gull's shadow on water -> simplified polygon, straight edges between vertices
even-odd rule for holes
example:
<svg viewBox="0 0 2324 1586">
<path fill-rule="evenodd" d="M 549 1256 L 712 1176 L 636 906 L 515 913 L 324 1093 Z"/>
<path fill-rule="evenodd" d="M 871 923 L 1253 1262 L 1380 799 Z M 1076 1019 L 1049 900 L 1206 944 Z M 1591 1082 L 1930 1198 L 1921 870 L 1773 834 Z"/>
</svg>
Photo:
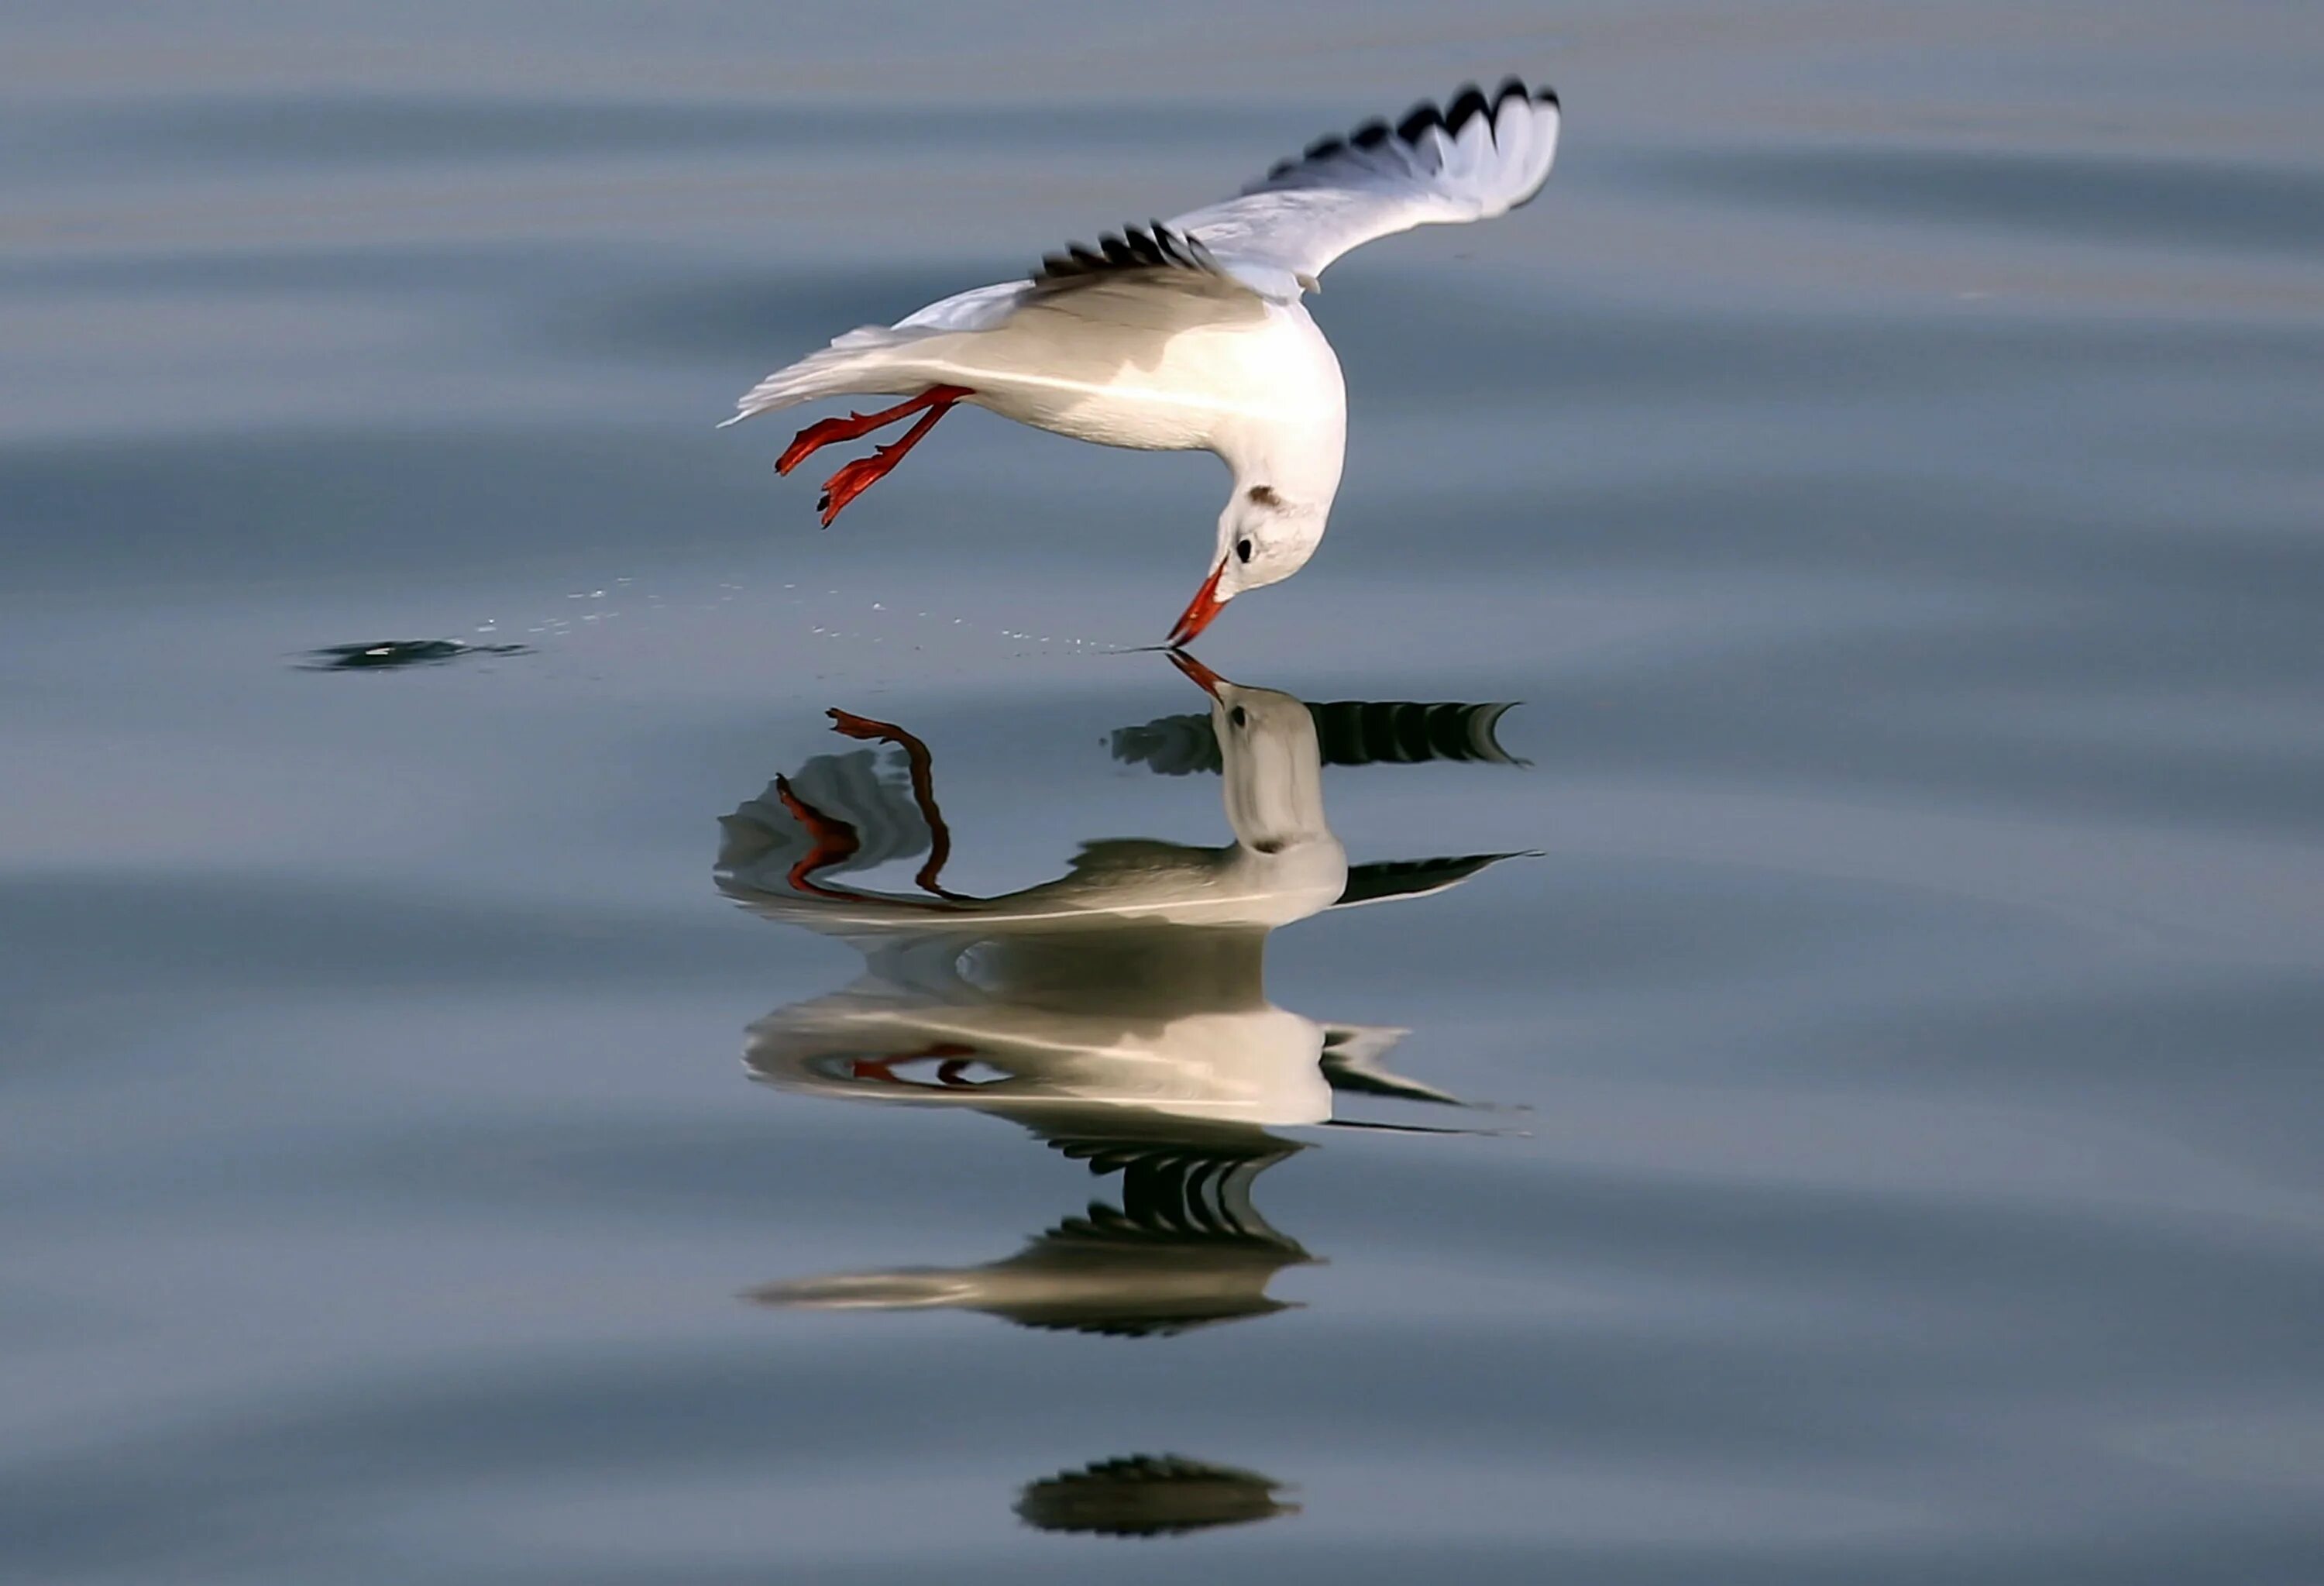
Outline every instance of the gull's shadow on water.
<svg viewBox="0 0 2324 1586">
<path fill-rule="evenodd" d="M 1262 967 L 1271 931 L 1335 908 L 1416 899 L 1458 884 L 1511 854 L 1477 853 L 1352 864 L 1324 817 L 1323 768 L 1433 761 L 1516 764 L 1494 735 L 1506 705 L 1307 704 L 1278 691 L 1237 685 L 1175 653 L 1174 664 L 1211 696 L 1208 714 L 1165 717 L 1114 734 L 1114 758 L 1174 776 L 1217 772 L 1231 841 L 1212 848 L 1137 837 L 1086 843 L 1064 876 L 991 897 L 966 896 L 943 882 L 954 840 L 937 802 L 935 752 L 907 728 L 833 710 L 835 731 L 866 747 L 813 757 L 723 819 L 717 885 L 759 915 L 846 941 L 865 961 L 851 985 L 772 1011 L 749 1028 L 744 1060 L 752 1076 L 790 1092 L 860 1102 L 960 1107 L 1007 1120 L 1119 1186 L 1119 1204 L 1093 1200 L 999 1259 L 974 1266 L 881 1269 L 781 1280 L 751 1291 L 752 1300 L 785 1308 L 973 1310 L 1031 1327 L 1130 1337 L 1160 1337 L 1288 1309 L 1267 1292 L 1277 1272 L 1317 1259 L 1259 1213 L 1251 1195 L 1260 1176 L 1308 1147 L 1271 1131 L 1287 1126 L 1388 1127 L 1334 1116 L 1344 1097 L 1459 1109 L 1458 1097 L 1387 1065 L 1405 1030 L 1313 1019 L 1268 1000 Z M 1280 1513 L 1266 1478 L 1180 1459 L 1117 1460 L 1028 1487 L 1020 1514 L 1049 1528 L 1149 1535 Z M 853 879 L 891 863 L 915 867 L 909 890 L 875 890 Z"/>
<path fill-rule="evenodd" d="M 472 644 L 457 640 L 428 640 L 388 641 L 327 646 L 308 652 L 300 664 L 302 670 L 347 670 L 392 669 L 439 664 L 469 658 L 530 654 L 530 647 L 521 644 Z"/>
</svg>

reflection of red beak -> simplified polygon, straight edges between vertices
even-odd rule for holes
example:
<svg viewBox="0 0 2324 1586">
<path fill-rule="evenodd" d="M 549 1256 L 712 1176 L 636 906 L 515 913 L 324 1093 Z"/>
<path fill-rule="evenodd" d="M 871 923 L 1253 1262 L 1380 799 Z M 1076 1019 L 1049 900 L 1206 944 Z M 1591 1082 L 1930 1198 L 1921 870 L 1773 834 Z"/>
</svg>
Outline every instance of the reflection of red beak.
<svg viewBox="0 0 2324 1586">
<path fill-rule="evenodd" d="M 1166 642 L 1174 649 L 1188 643 L 1204 631 L 1226 604 L 1215 594 L 1226 567 L 1226 558 L 1222 558 L 1220 564 L 1204 582 L 1177 622 Z"/>
<path fill-rule="evenodd" d="M 1172 650 L 1168 657 L 1182 673 L 1200 687 L 1214 699 L 1220 698 L 1219 688 L 1226 680 L 1191 655 L 1181 650 Z"/>
</svg>

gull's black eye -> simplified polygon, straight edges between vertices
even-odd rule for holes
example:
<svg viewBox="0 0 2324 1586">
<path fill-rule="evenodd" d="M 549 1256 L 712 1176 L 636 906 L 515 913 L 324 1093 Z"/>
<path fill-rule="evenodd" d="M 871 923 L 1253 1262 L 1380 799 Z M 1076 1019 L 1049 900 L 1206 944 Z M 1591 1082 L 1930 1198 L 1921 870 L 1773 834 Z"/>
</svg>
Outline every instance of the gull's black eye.
<svg viewBox="0 0 2324 1586">
<path fill-rule="evenodd" d="M 1236 705 L 1230 712 L 1230 719 L 1233 726 L 1240 728 L 1247 724 L 1247 713 L 1244 707 Z"/>
<path fill-rule="evenodd" d="M 1253 551 L 1253 542 L 1246 537 L 1237 542 L 1235 549 L 1238 559 L 1246 564 L 1250 563 Z"/>
</svg>

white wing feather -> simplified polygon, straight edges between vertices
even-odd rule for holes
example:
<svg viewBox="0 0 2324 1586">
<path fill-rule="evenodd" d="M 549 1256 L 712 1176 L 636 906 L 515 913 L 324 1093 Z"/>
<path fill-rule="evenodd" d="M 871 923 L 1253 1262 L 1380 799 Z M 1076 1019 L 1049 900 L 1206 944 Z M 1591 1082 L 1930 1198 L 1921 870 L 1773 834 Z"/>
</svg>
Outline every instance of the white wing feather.
<svg viewBox="0 0 2324 1586">
<path fill-rule="evenodd" d="M 1167 225 L 1199 240 L 1225 269 L 1267 297 L 1294 298 L 1340 255 L 1366 242 L 1419 226 L 1492 219 L 1528 201 L 1542 188 L 1553 166 L 1562 116 L 1556 94 L 1545 88 L 1535 92 L 1512 78 L 1489 98 L 1472 86 L 1461 91 L 1444 110 L 1424 103 L 1394 127 L 1377 120 L 1343 137 L 1323 138 L 1297 159 L 1282 161 L 1239 197 L 1179 216 Z"/>
<path fill-rule="evenodd" d="M 913 344 L 934 336 L 999 329 L 1030 300 L 1133 273 L 1180 291 L 1237 294 L 1242 287 L 1268 299 L 1294 301 L 1337 257 L 1365 242 L 1421 226 L 1490 219 L 1528 201 L 1546 181 L 1562 124 L 1558 96 L 1510 78 L 1489 98 L 1473 85 L 1460 91 L 1446 107 L 1419 105 L 1393 128 L 1381 120 L 1314 144 L 1300 157 L 1280 162 L 1237 198 L 1102 239 L 1097 250 L 1078 247 L 1047 257 L 1035 277 L 975 289 L 929 305 L 890 327 L 864 326 L 769 376 L 740 400 L 729 425 L 752 415 L 829 395 L 917 392 L 930 383 L 913 357 Z"/>
</svg>

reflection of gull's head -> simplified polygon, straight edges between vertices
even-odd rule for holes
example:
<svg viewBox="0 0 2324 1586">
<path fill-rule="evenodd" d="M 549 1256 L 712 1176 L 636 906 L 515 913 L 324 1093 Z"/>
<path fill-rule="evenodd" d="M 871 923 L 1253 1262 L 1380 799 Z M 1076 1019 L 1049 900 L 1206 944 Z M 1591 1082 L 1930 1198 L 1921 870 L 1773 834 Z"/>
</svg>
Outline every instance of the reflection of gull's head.
<svg viewBox="0 0 2324 1586">
<path fill-rule="evenodd" d="M 1336 844 L 1323 815 L 1319 742 L 1314 721 L 1303 701 L 1277 691 L 1221 682 L 1215 682 L 1212 716 L 1222 759 L 1225 815 L 1240 845 L 1260 854 L 1276 855 L 1305 844 Z"/>
</svg>

